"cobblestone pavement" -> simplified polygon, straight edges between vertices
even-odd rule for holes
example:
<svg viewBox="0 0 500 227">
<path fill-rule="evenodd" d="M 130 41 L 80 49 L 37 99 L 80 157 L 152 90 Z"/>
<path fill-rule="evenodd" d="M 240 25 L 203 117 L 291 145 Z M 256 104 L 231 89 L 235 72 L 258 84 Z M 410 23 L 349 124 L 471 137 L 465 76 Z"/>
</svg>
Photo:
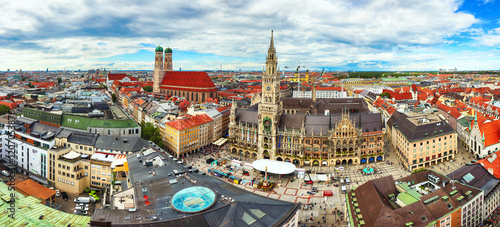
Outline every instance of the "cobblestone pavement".
<svg viewBox="0 0 500 227">
<path fill-rule="evenodd" d="M 303 185 L 303 179 L 297 179 L 285 176 L 280 178 L 282 183 L 271 192 L 266 192 L 256 189 L 249 185 L 236 184 L 226 181 L 245 190 L 264 196 L 275 199 L 303 204 L 299 213 L 299 222 L 308 226 L 341 226 L 347 223 L 340 221 L 340 216 L 332 213 L 336 210 L 344 212 L 345 208 L 345 198 L 341 191 L 341 187 L 335 187 L 327 182 L 321 183 L 315 182 L 313 186 L 318 188 L 319 192 L 314 195 L 309 196 L 307 192 L 310 191 L 312 186 L 307 186 Z M 399 160 L 393 149 L 387 149 L 384 162 L 366 164 L 362 165 L 345 166 L 344 170 L 336 170 L 335 167 L 302 167 L 314 173 L 332 173 L 338 177 L 348 177 L 351 183 L 345 186 L 349 191 L 370 180 L 385 176 L 391 175 L 396 179 L 407 176 L 411 173 L 400 166 Z M 471 160 L 470 154 L 465 153 L 465 149 L 459 144 L 459 151 L 454 161 L 435 165 L 428 168 L 445 175 L 448 174 L 459 168 Z M 217 154 L 209 155 L 192 155 L 186 158 L 188 162 L 202 171 L 207 172 L 210 166 L 204 162 L 211 156 L 215 158 Z M 262 180 L 262 176 L 259 177 L 259 172 L 254 171 L 250 171 L 250 176 L 242 176 L 242 168 L 232 173 L 236 176 L 249 180 L 255 178 Z M 372 167 L 376 170 L 376 174 L 368 175 L 362 174 L 361 170 L 368 166 Z M 332 190 L 334 196 L 326 197 L 322 196 L 325 190 Z M 231 154 L 220 151 L 219 156 L 230 158 Z M 270 181 L 274 182 L 278 181 L 278 177 L 271 174 Z M 215 169 L 226 172 L 225 166 L 219 166 Z M 253 160 L 242 158 L 243 162 L 247 162 L 251 163 Z M 386 164 L 386 162 L 392 162 L 392 165 Z M 236 155 L 232 154 L 233 157 L 240 158 Z M 313 220 L 307 219 L 312 217 Z"/>
</svg>

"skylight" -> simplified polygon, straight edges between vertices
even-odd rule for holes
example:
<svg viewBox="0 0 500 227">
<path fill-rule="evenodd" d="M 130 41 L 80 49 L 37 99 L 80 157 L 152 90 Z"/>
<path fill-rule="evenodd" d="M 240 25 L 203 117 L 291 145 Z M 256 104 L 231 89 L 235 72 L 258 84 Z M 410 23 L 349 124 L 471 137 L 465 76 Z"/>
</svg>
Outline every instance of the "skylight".
<svg viewBox="0 0 500 227">
<path fill-rule="evenodd" d="M 463 176 L 463 178 L 467 183 L 471 182 L 474 178 L 474 177 L 471 173 L 467 173 L 467 174 Z"/>
<path fill-rule="evenodd" d="M 243 222 L 244 220 L 246 224 L 249 225 L 253 224 L 255 221 L 256 223 L 256 219 L 255 219 L 248 214 L 249 213 L 244 212 L 242 218 Z"/>
<path fill-rule="evenodd" d="M 250 212 L 254 215 L 260 219 L 261 218 L 266 215 L 266 214 L 259 209 L 249 209 Z"/>
</svg>

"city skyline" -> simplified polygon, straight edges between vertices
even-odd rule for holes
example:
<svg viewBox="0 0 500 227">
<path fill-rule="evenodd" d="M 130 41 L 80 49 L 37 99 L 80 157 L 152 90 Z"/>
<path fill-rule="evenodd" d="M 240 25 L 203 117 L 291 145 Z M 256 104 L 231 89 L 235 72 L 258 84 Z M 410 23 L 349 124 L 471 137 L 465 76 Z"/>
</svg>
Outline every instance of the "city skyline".
<svg viewBox="0 0 500 227">
<path fill-rule="evenodd" d="M 216 0 L 187 2 L 183 1 L 154 2 L 148 3 L 129 1 L 118 7 L 112 1 L 95 3 L 78 0 L 70 5 L 58 0 L 49 2 L 25 1 L 5 3 L 0 28 L 0 71 L 21 69 L 26 70 L 69 70 L 103 68 L 123 70 L 153 70 L 155 46 L 172 47 L 174 70 L 258 70 L 262 68 L 270 30 L 274 30 L 279 65 L 281 69 L 293 70 L 299 65 L 311 70 L 325 68 L 330 70 L 381 71 L 432 70 L 456 68 L 460 70 L 496 70 L 500 56 L 500 17 L 494 14 L 500 4 L 494 0 L 454 1 L 407 1 L 403 3 L 395 0 L 350 2 L 346 1 L 308 1 L 307 3 L 288 1 L 220 1 Z"/>
</svg>

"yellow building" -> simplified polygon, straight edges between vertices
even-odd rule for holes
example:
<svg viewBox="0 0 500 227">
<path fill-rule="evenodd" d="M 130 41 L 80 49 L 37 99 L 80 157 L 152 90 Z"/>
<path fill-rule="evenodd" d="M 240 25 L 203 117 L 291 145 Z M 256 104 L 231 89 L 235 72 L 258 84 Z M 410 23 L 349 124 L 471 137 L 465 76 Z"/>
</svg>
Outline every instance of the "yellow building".
<svg viewBox="0 0 500 227">
<path fill-rule="evenodd" d="M 290 82 L 299 82 L 297 81 L 309 83 L 310 73 L 309 75 L 309 70 L 306 70 L 305 76 L 303 78 L 299 72 L 295 72 L 295 76 L 290 78 L 289 79 Z"/>
<path fill-rule="evenodd" d="M 454 158 L 457 151 L 457 133 L 453 128 L 436 114 L 400 113 L 396 111 L 391 116 L 387 123 L 387 136 L 400 159 L 404 167 L 410 170 L 421 168 L 425 168 Z"/>
<path fill-rule="evenodd" d="M 178 158 L 187 154 L 193 153 L 200 150 L 203 147 L 213 142 L 213 119 L 205 114 L 196 115 L 194 116 L 187 114 L 176 120 L 165 123 L 164 130 L 164 141 L 170 153 Z"/>
<path fill-rule="evenodd" d="M 55 165 L 49 167 L 49 171 L 53 171 L 49 176 L 49 181 L 58 189 L 66 192 L 75 194 L 79 194 L 83 192 L 85 188 L 89 187 L 89 183 L 88 174 L 90 164 L 87 155 L 82 155 L 71 150 L 71 148 L 62 147 L 58 148 L 53 148 L 48 151 L 49 155 L 49 161 Z"/>
<path fill-rule="evenodd" d="M 116 155 L 112 154 L 95 153 L 95 154 L 91 156 L 90 160 L 91 166 L 91 187 L 104 188 L 109 188 L 113 179 L 113 171 L 111 165 L 114 160 Z"/>
<path fill-rule="evenodd" d="M 48 181 L 49 186 L 54 186 L 60 190 L 72 193 L 82 193 L 86 187 L 90 187 L 90 158 L 94 153 L 95 149 L 94 146 L 98 136 L 97 134 L 67 130 L 62 130 L 55 138 L 55 143 L 54 147 L 48 150 L 49 161 L 48 170 Z"/>
</svg>

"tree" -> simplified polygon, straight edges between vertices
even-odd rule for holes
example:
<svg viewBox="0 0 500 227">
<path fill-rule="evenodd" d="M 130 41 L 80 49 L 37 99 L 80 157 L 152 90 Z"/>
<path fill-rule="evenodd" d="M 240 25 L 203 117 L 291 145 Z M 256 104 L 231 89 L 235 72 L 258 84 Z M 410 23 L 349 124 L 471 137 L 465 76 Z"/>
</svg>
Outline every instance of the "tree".
<svg viewBox="0 0 500 227">
<path fill-rule="evenodd" d="M 112 99 L 113 103 L 116 103 L 117 102 L 117 98 L 116 94 L 112 94 Z"/>
<path fill-rule="evenodd" d="M 28 85 L 30 88 L 34 88 L 34 84 L 33 86 L 30 82 Z"/>
<path fill-rule="evenodd" d="M 141 129 L 141 138 L 148 140 L 154 143 L 158 146 L 163 149 L 165 149 L 165 146 L 163 142 L 161 134 L 159 128 L 155 127 L 152 123 L 148 123 L 142 122 L 140 123 Z"/>
<path fill-rule="evenodd" d="M 5 105 L 1 105 L 0 108 L 0 115 L 3 115 L 10 112 L 11 108 L 9 106 Z"/>
<path fill-rule="evenodd" d="M 380 94 L 380 97 L 385 98 L 391 98 L 391 96 L 388 92 L 384 92 Z"/>
<path fill-rule="evenodd" d="M 153 91 L 153 87 L 149 85 L 148 85 L 144 87 L 143 86 L 143 90 L 146 92 L 152 92 Z"/>
<path fill-rule="evenodd" d="M 62 78 L 60 76 L 59 78 L 57 78 L 58 83 L 59 85 L 62 81 Z"/>
</svg>

